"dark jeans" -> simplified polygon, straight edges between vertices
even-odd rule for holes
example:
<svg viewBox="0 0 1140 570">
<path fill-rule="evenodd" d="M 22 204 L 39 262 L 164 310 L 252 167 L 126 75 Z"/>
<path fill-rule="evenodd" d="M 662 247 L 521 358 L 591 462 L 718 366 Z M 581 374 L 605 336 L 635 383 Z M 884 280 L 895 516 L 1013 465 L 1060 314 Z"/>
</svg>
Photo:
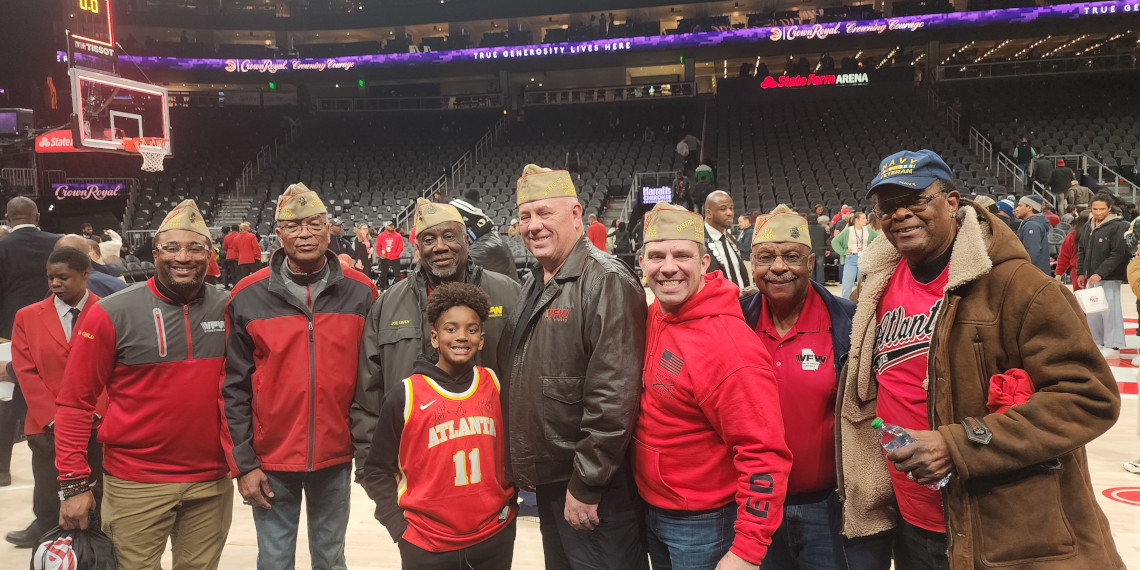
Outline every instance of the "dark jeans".
<svg viewBox="0 0 1140 570">
<path fill-rule="evenodd" d="M 50 433 L 28 435 L 27 439 L 32 455 L 31 465 L 34 479 L 33 502 L 33 512 L 35 516 L 34 526 L 37 534 L 43 534 L 58 524 L 60 503 L 58 495 L 59 487 L 58 479 L 59 473 L 55 466 L 55 458 L 54 435 Z M 93 430 L 88 445 L 88 464 L 91 470 L 91 483 L 95 501 L 95 508 L 92 519 L 95 523 L 95 528 L 99 527 L 102 492 L 102 447 L 97 438 L 97 432 Z"/>
<path fill-rule="evenodd" d="M 648 504 L 646 508 L 647 546 L 653 570 L 713 570 L 731 547 L 735 536 L 734 525 L 737 513 L 737 504 L 733 502 L 719 508 L 690 512 L 660 509 Z"/>
<path fill-rule="evenodd" d="M 763 562 L 764 569 L 816 570 L 888 570 L 891 563 L 891 534 L 887 533 L 851 540 L 844 539 L 840 533 L 842 526 L 842 513 L 837 494 L 833 492 L 819 500 L 808 502 L 798 502 L 795 495 L 789 497 L 783 511 L 784 519 L 772 537 L 772 543 Z"/>
<path fill-rule="evenodd" d="M 303 491 L 306 509 L 311 567 L 315 570 L 342 570 L 346 569 L 345 554 L 345 535 L 349 518 L 351 479 L 350 463 L 310 472 L 286 472 L 264 471 L 275 496 L 270 500 L 272 508 L 268 510 L 257 507 L 252 507 L 258 545 L 257 567 L 261 570 L 293 570 L 295 566 L 295 553 Z"/>
<path fill-rule="evenodd" d="M 894 550 L 895 566 L 897 570 L 949 570 L 947 550 L 947 542 L 944 533 L 932 532 L 910 524 L 901 520 L 894 537 Z"/>
<path fill-rule="evenodd" d="M 241 264 L 237 264 L 237 274 L 235 283 L 240 280 L 253 273 L 257 271 L 257 263 Z"/>
<path fill-rule="evenodd" d="M 224 282 L 227 287 L 231 287 L 236 284 L 238 277 L 238 265 L 236 259 L 227 259 L 223 261 L 223 272 Z"/>
<path fill-rule="evenodd" d="M 446 552 L 434 552 L 423 549 L 402 539 L 398 543 L 403 570 L 508 570 L 512 567 L 514 545 L 516 533 L 516 522 L 512 521 L 496 535 L 482 542 L 467 548 Z"/>
<path fill-rule="evenodd" d="M 380 289 L 385 289 L 399 280 L 399 267 L 400 263 L 398 259 L 392 260 L 381 258 L 379 261 L 379 268 L 378 285 Z"/>
<path fill-rule="evenodd" d="M 630 473 L 624 469 L 615 475 L 610 487 L 604 490 L 598 506 L 599 525 L 592 531 L 573 529 L 564 517 L 567 482 L 537 486 L 536 491 L 546 570 L 648 570 L 648 559 L 646 555 L 643 507 Z"/>
<path fill-rule="evenodd" d="M 13 446 L 20 433 L 20 425 L 26 414 L 27 409 L 26 404 L 18 383 L 14 387 L 12 399 L 6 402 L 0 402 L 0 473 L 10 473 L 10 469 Z"/>
<path fill-rule="evenodd" d="M 812 280 L 820 284 L 824 284 L 826 280 L 824 267 L 825 263 L 825 255 L 818 253 L 816 255 L 812 276 Z"/>
</svg>

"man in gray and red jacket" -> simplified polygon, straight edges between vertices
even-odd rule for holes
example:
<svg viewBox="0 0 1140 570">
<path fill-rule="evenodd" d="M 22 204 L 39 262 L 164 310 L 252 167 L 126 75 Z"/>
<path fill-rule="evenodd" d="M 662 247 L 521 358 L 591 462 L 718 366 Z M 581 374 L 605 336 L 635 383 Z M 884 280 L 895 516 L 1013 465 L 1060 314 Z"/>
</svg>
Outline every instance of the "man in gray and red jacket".
<svg viewBox="0 0 1140 570">
<path fill-rule="evenodd" d="M 60 524 L 64 529 L 86 528 L 94 503 L 89 481 L 95 478 L 87 454 L 98 400 L 105 390 L 108 410 L 97 432 L 104 447 L 103 468 L 102 530 L 111 537 L 119 568 L 157 568 L 168 540 L 172 542 L 173 568 L 213 568 L 218 566 L 231 521 L 233 487 L 228 475 L 221 441 L 218 384 L 225 358 L 224 291 L 204 284 L 211 247 L 211 237 L 193 200 L 185 200 L 169 213 L 154 238 L 155 277 L 104 299 L 87 309 L 74 331 L 55 416 L 56 463 L 61 487 Z"/>
<path fill-rule="evenodd" d="M 366 314 L 377 295 L 376 287 L 361 272 L 343 267 L 327 248 L 330 236 L 326 207 L 316 193 L 301 184 L 293 184 L 278 199 L 275 217 L 281 247 L 273 253 L 269 266 L 240 281 L 233 290 L 225 314 L 228 325 L 226 370 L 221 392 L 230 466 L 238 477 L 238 490 L 251 506 L 258 540 L 258 569 L 293 569 L 302 493 L 304 488 L 312 568 L 345 569 L 344 539 L 348 521 L 353 449 L 348 412 L 355 392 L 359 346 Z"/>
</svg>

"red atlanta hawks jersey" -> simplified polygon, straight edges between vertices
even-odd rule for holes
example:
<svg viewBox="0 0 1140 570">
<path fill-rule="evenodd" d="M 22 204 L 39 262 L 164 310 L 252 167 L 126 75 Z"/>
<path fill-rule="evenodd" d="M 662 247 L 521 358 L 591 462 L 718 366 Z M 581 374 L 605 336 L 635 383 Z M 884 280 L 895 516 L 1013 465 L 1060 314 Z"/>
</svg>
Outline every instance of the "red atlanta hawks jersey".
<svg viewBox="0 0 1140 570">
<path fill-rule="evenodd" d="M 398 502 L 409 525 L 403 537 L 411 543 L 429 551 L 442 552 L 469 547 L 495 535 L 514 519 L 518 508 L 514 503 L 514 489 L 505 479 L 505 448 L 498 379 L 490 369 L 475 366 L 472 384 L 464 393 L 450 393 L 426 375 L 415 374 L 404 380 L 405 397 L 404 426 L 401 434 L 399 454 Z"/>
</svg>

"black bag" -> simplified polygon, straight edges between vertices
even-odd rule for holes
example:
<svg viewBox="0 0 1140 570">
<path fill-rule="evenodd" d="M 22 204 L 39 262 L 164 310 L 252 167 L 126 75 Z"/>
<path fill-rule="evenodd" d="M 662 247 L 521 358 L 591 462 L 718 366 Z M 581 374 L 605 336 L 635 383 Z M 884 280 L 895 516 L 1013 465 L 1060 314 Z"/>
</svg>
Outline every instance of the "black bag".
<svg viewBox="0 0 1140 570">
<path fill-rule="evenodd" d="M 76 530 L 65 530 L 57 526 L 43 535 L 34 549 L 30 565 L 30 570 L 116 570 L 117 566 L 111 539 L 98 529 Z"/>
</svg>

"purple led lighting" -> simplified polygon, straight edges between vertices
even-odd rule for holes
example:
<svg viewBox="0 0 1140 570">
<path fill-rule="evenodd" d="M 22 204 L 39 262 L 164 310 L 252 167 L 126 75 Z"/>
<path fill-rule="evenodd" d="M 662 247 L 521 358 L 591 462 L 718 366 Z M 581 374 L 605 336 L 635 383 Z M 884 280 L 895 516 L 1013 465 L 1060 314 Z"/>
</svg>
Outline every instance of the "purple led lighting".
<svg viewBox="0 0 1140 570">
<path fill-rule="evenodd" d="M 1025 23 L 1052 20 L 1072 20 L 1081 18 L 1140 12 L 1140 0 L 1120 0 L 986 11 L 964 12 L 805 25 L 752 28 L 735 30 L 550 44 L 442 51 L 350 56 L 331 58 L 265 59 L 255 60 L 120 56 L 120 62 L 146 69 L 181 71 L 221 71 L 246 74 L 258 73 L 271 74 L 304 71 L 325 71 L 367 69 L 400 66 L 575 57 L 581 55 L 741 45 L 892 33 L 901 34 L 922 30 Z"/>
</svg>

